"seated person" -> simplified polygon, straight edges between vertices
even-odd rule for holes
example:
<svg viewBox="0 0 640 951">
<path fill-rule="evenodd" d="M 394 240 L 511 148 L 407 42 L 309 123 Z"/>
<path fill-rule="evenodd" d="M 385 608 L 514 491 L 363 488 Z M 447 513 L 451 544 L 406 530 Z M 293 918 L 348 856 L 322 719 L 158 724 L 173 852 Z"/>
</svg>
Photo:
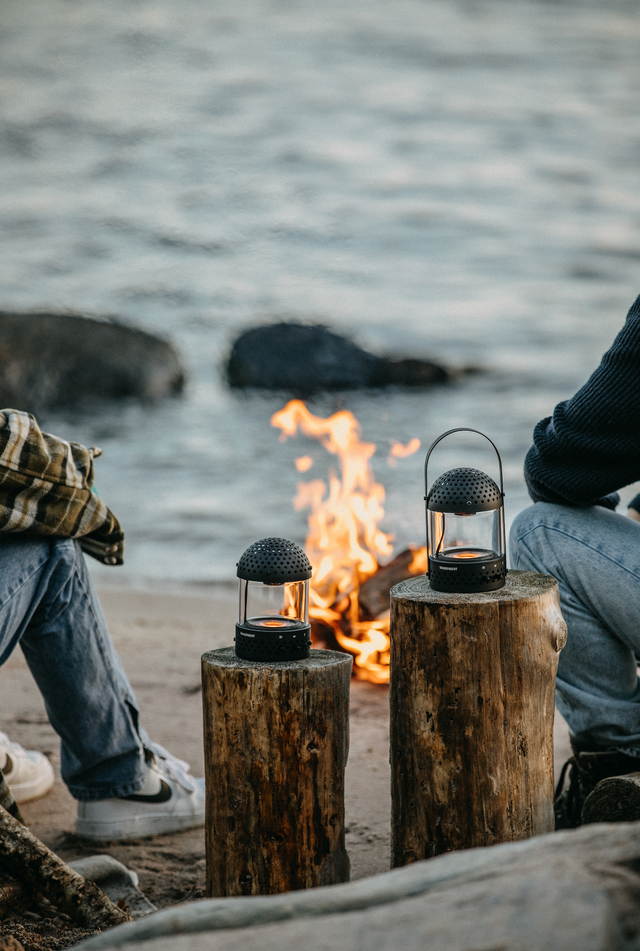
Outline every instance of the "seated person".
<svg viewBox="0 0 640 951">
<path fill-rule="evenodd" d="M 116 519 L 92 490 L 94 451 L 42 433 L 34 419 L 24 412 L 0 410 L 0 665 L 4 664 L 18 643 L 41 693 L 51 724 L 61 738 L 61 775 L 78 804 L 75 832 L 94 840 L 120 840 L 187 829 L 204 823 L 204 780 L 191 777 L 188 766 L 151 741 L 140 725 L 136 700 L 112 643 L 107 626 L 84 561 L 83 548 L 107 564 L 121 563 L 123 536 Z M 0 733 L 0 767 L 17 802 L 43 795 L 53 784 L 51 765 L 42 754 L 25 750 Z"/>
<path fill-rule="evenodd" d="M 525 476 L 534 505 L 517 515 L 510 533 L 511 567 L 550 574 L 558 580 L 562 612 L 568 628 L 567 644 L 560 653 L 557 680 L 557 705 L 568 724 L 573 752 L 569 789 L 563 793 L 561 780 L 556 796 L 556 821 L 558 829 L 580 825 L 583 802 L 601 779 L 640 770 L 640 686 L 636 661 L 640 653 L 640 495 L 630 503 L 629 518 L 616 513 L 617 490 L 640 480 L 640 296 L 630 309 L 626 323 L 588 382 L 570 399 L 563 402 L 534 428 L 534 444 L 526 457 Z"/>
</svg>

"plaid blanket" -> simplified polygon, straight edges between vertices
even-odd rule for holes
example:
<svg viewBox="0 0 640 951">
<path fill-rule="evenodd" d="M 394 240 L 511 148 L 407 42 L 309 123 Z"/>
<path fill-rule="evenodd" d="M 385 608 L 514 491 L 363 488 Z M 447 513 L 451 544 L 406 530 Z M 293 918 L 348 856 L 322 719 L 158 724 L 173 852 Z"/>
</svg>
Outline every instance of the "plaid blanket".
<svg viewBox="0 0 640 951">
<path fill-rule="evenodd" d="M 6 409 L 0 411 L 0 532 L 23 532 L 31 534 L 78 539 L 83 550 L 106 565 L 123 565 L 124 535 L 116 518 L 92 489 L 94 479 L 93 459 L 101 455 L 101 450 L 66 441 L 41 431 L 34 417 L 26 412 Z"/>
</svg>

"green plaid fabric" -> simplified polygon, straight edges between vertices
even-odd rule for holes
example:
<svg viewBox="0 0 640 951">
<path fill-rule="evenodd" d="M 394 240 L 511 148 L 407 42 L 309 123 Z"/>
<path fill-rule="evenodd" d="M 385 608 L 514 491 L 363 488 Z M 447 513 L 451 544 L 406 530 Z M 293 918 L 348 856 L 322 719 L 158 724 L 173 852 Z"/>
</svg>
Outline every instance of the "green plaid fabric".
<svg viewBox="0 0 640 951">
<path fill-rule="evenodd" d="M 106 565 L 123 565 L 124 535 L 116 518 L 92 489 L 94 478 L 93 459 L 102 454 L 101 450 L 66 441 L 41 431 L 34 417 L 28 413 L 11 409 L 0 410 L 0 532 L 23 532 L 31 534 L 78 539 L 83 550 Z"/>
</svg>

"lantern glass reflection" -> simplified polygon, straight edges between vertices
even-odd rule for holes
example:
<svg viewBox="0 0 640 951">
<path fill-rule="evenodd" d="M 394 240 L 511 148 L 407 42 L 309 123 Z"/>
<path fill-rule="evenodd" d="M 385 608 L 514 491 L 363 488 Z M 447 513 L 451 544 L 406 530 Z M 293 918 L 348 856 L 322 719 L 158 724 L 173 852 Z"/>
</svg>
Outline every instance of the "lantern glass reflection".
<svg viewBox="0 0 640 951">
<path fill-rule="evenodd" d="M 429 511 L 430 526 L 429 537 L 433 551 L 429 551 L 429 555 L 434 555 L 441 559 L 461 560 L 472 560 L 478 558 L 497 558 L 504 549 L 502 522 L 499 510 L 471 513 L 450 513 Z"/>
<path fill-rule="evenodd" d="M 239 623 L 270 629 L 282 628 L 289 629 L 300 624 L 308 624 L 308 581 L 304 580 L 279 584 L 268 584 L 241 579 L 239 587 Z"/>
</svg>

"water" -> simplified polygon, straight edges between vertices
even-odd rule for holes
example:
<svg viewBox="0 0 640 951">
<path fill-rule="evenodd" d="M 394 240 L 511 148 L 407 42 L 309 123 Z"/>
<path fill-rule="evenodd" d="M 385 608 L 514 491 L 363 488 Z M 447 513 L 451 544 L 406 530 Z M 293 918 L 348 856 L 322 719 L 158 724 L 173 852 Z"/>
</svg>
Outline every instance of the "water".
<svg viewBox="0 0 640 951">
<path fill-rule="evenodd" d="M 633 0 L 542 2 L 534 0 L 327 0 L 321 5 L 305 0 L 180 0 L 3 0 L 0 40 L 1 307 L 63 309 L 113 315 L 172 339 L 184 355 L 190 382 L 183 398 L 153 407 L 115 406 L 90 414 L 42 415 L 42 426 L 105 450 L 97 465 L 98 487 L 127 531 L 127 566 L 95 571 L 100 581 L 225 583 L 234 576 L 237 557 L 256 538 L 275 533 L 303 541 L 306 518 L 290 506 L 298 477 L 293 458 L 308 452 L 316 461 L 310 477 L 326 475 L 326 453 L 303 439 L 280 443 L 268 420 L 284 398 L 230 393 L 219 368 L 239 329 L 280 315 L 324 322 L 376 351 L 481 365 L 487 372 L 423 393 L 362 393 L 317 399 L 310 407 L 322 416 L 344 405 L 360 419 L 364 438 L 378 443 L 373 469 L 387 489 L 385 528 L 401 547 L 424 536 L 422 452 L 391 467 L 386 462 L 390 442 L 419 436 L 425 448 L 437 434 L 457 424 L 481 428 L 497 442 L 504 456 L 509 521 L 527 502 L 521 471 L 534 423 L 584 381 L 614 337 L 640 287 L 640 57 L 640 18 Z M 465 440 L 442 451 L 440 468 L 467 462 L 491 470 L 491 456 Z"/>
</svg>

